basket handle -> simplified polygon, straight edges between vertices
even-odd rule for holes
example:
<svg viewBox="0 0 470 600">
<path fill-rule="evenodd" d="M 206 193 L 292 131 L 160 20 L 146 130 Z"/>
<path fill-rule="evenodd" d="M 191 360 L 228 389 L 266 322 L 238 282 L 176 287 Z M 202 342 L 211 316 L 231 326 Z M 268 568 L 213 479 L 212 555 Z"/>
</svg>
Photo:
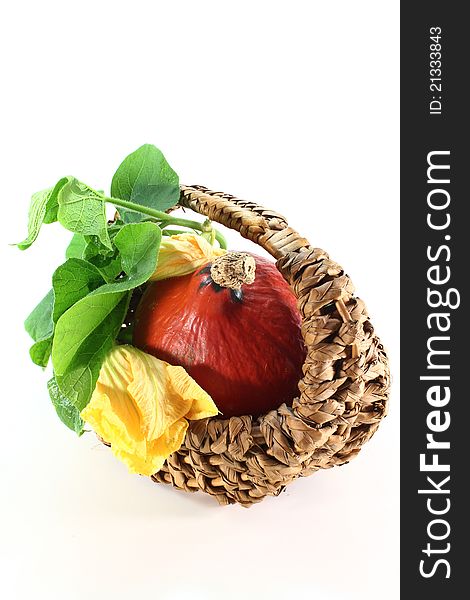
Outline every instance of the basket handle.
<svg viewBox="0 0 470 600">
<path fill-rule="evenodd" d="M 203 186 L 196 185 L 192 186 L 181 186 L 179 205 L 189 208 L 198 213 L 229 228 L 236 230 L 244 237 L 261 246 L 276 259 L 283 258 L 289 253 L 302 251 L 310 247 L 309 242 L 288 225 L 287 220 L 278 213 L 267 209 L 253 202 L 239 199 L 229 194 L 211 191 Z"/>
</svg>

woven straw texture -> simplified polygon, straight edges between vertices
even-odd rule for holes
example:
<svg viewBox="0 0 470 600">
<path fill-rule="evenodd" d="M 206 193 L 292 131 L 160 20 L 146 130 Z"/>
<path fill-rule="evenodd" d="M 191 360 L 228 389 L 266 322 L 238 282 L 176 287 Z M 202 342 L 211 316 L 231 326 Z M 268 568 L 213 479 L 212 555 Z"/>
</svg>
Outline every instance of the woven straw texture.
<svg viewBox="0 0 470 600">
<path fill-rule="evenodd" d="M 295 398 L 291 407 L 284 405 L 254 420 L 249 416 L 226 419 L 214 418 L 191 422 L 184 445 L 168 459 L 163 468 L 152 477 L 154 481 L 166 483 L 187 491 L 201 490 L 213 496 L 223 505 L 234 503 L 249 506 L 270 495 L 278 495 L 293 479 L 311 474 L 318 470 L 344 464 L 356 456 L 363 444 L 371 438 L 387 411 L 390 378 L 387 357 L 368 317 L 364 303 L 354 295 L 352 282 L 339 265 L 331 260 L 323 250 L 310 246 L 309 242 L 290 227 L 284 217 L 252 202 L 241 200 L 227 194 L 210 191 L 201 186 L 182 186 L 179 204 L 237 231 L 244 237 L 260 245 L 277 260 L 276 265 L 295 293 L 302 318 L 302 333 L 307 350 L 302 379 L 299 383 L 299 397 Z"/>
</svg>

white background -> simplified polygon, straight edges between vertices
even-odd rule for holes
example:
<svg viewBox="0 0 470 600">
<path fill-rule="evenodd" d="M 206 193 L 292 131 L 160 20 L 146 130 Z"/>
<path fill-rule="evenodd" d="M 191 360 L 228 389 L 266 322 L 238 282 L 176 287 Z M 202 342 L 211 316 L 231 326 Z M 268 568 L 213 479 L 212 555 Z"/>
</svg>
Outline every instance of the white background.
<svg viewBox="0 0 470 600">
<path fill-rule="evenodd" d="M 398 1 L 294 1 L 62 2 L 10 2 L 1 22 L 2 87 L 1 106 L 2 226 L 2 389 L 1 398 L 0 595 L 7 600 L 157 598 L 161 600 L 237 598 L 398 599 L 398 462 L 399 448 L 398 407 Z M 124 156 L 147 141 L 160 147 L 185 183 L 199 183 L 252 199 L 287 215 L 292 225 L 347 268 L 391 356 L 394 381 L 390 415 L 353 463 L 294 482 L 285 493 L 246 510 L 237 506 L 221 508 L 209 497 L 185 494 L 130 474 L 90 433 L 78 439 L 57 420 L 46 393 L 47 374 L 30 363 L 22 320 L 48 289 L 51 272 L 61 261 L 68 234 L 55 225 L 45 227 L 36 245 L 24 253 L 6 245 L 24 238 L 30 193 L 51 185 L 63 175 L 72 174 L 98 188 L 108 189 L 113 172 Z M 235 234 L 229 236 L 232 247 L 250 248 Z"/>
</svg>

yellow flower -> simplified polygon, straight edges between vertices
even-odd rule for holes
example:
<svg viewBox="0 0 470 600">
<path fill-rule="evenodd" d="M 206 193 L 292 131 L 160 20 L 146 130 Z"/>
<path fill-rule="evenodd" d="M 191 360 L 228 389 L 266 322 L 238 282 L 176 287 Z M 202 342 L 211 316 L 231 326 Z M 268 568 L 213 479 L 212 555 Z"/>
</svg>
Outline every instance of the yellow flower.
<svg viewBox="0 0 470 600">
<path fill-rule="evenodd" d="M 202 236 L 192 234 L 185 233 L 166 237 L 162 241 L 160 247 L 157 267 L 150 279 L 154 281 L 185 275 L 194 271 L 198 268 L 202 267 L 216 258 L 226 253 L 226 250 L 214 247 Z"/>
<path fill-rule="evenodd" d="M 173 366 L 131 346 L 119 345 L 111 350 L 103 363 L 96 386 L 89 404 L 81 411 L 81 417 L 92 426 L 96 433 L 109 443 L 114 454 L 128 466 L 130 472 L 151 475 L 158 471 L 169 456 L 181 447 L 188 427 L 188 419 L 195 420 L 217 415 L 218 410 L 211 398 L 186 372 L 183 367 Z"/>
</svg>

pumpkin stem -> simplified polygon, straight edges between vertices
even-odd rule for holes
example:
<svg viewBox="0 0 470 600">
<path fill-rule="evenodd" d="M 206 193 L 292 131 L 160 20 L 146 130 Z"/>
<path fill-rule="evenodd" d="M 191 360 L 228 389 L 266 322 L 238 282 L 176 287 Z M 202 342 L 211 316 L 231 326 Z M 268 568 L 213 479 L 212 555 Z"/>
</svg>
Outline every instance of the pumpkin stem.
<svg viewBox="0 0 470 600">
<path fill-rule="evenodd" d="M 220 286 L 236 290 L 240 290 L 243 284 L 252 284 L 255 279 L 255 275 L 256 265 L 255 260 L 251 255 L 241 252 L 229 252 L 217 258 L 211 266 L 210 271 L 211 277 L 214 282 Z"/>
</svg>

